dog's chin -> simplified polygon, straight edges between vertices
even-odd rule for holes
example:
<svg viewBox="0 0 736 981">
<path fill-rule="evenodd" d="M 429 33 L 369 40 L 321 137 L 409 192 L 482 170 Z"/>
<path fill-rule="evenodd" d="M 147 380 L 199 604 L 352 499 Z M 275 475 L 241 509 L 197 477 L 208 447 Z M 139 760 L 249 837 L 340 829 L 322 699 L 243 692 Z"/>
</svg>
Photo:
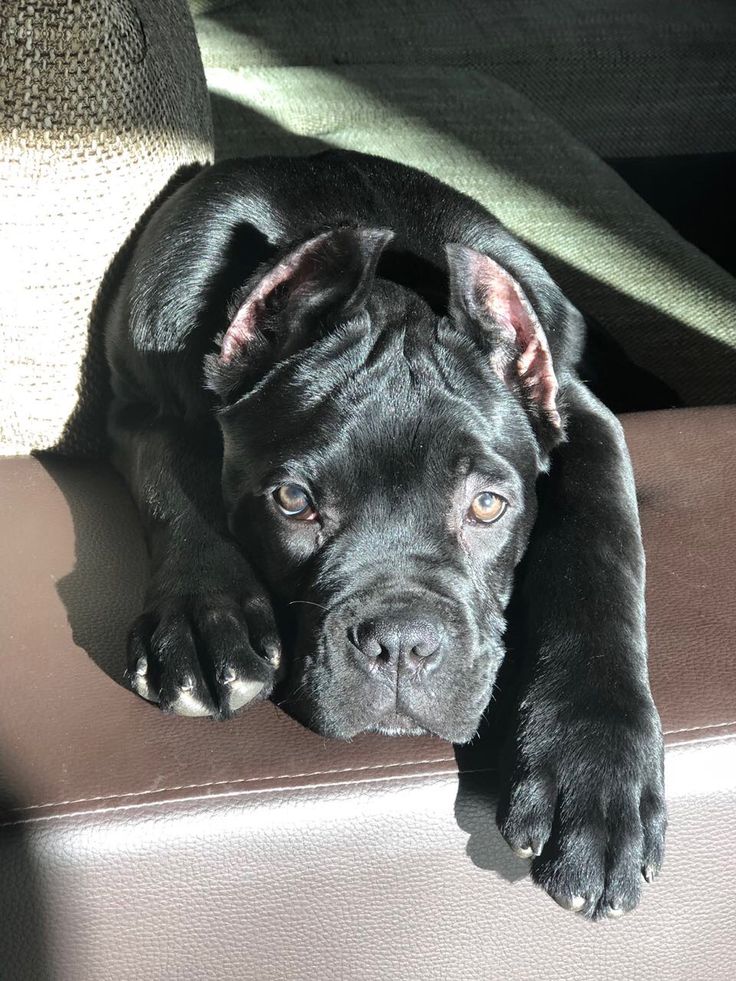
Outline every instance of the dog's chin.
<svg viewBox="0 0 736 981">
<path fill-rule="evenodd" d="M 387 736 L 419 736 L 432 734 L 428 729 L 421 725 L 410 716 L 403 713 L 397 712 L 391 717 L 379 721 L 374 724 L 368 726 L 364 731 L 370 733 L 375 733 Z"/>
<path fill-rule="evenodd" d="M 401 711 L 392 711 L 374 719 L 338 717 L 323 711 L 314 711 L 306 703 L 295 704 L 281 703 L 292 717 L 319 735 L 339 740 L 350 740 L 360 735 L 372 733 L 387 736 L 431 736 L 448 742 L 462 744 L 471 741 L 476 734 L 481 718 L 475 719 L 471 722 L 456 722 L 446 725 L 435 722 L 428 722 Z"/>
<path fill-rule="evenodd" d="M 377 721 L 357 729 L 351 729 L 348 734 L 337 733 L 337 738 L 350 738 L 363 733 L 371 733 L 394 737 L 399 736 L 431 736 L 455 744 L 464 744 L 475 738 L 480 720 L 464 726 L 456 725 L 446 727 L 439 724 L 430 725 L 416 720 L 409 716 L 398 713 L 394 716 Z M 335 735 L 335 730 L 331 729 L 329 733 Z"/>
</svg>

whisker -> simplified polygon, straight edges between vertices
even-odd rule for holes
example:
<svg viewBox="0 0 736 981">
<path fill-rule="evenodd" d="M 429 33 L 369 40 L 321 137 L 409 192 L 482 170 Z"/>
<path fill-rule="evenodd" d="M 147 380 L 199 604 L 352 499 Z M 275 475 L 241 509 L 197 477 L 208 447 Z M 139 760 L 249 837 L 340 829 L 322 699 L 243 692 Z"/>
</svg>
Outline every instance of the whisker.
<svg viewBox="0 0 736 981">
<path fill-rule="evenodd" d="M 303 600 L 295 600 L 289 602 L 289 606 L 297 604 L 310 605 L 314 606 L 323 610 L 328 613 L 329 611 L 328 607 L 316 602 Z"/>
<path fill-rule="evenodd" d="M 280 707 L 292 700 L 296 698 L 307 685 L 308 681 L 305 680 L 294 690 L 287 693 L 285 697 L 278 702 L 274 703 L 279 707 Z"/>
</svg>

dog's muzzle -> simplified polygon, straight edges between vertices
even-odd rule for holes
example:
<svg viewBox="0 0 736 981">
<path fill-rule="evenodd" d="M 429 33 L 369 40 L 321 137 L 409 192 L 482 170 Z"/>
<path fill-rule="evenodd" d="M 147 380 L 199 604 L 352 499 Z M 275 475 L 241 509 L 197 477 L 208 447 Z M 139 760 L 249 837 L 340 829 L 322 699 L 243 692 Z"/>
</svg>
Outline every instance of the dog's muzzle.
<svg viewBox="0 0 736 981">
<path fill-rule="evenodd" d="M 303 657 L 297 657 L 291 681 L 291 711 L 325 734 L 345 739 L 369 730 L 393 735 L 431 733 L 462 742 L 473 735 L 489 695 L 490 663 L 479 656 L 479 645 L 470 624 L 470 612 L 432 590 L 410 591 L 394 589 L 393 595 L 383 592 L 353 596 L 330 608 L 325 617 L 301 634 Z"/>
</svg>

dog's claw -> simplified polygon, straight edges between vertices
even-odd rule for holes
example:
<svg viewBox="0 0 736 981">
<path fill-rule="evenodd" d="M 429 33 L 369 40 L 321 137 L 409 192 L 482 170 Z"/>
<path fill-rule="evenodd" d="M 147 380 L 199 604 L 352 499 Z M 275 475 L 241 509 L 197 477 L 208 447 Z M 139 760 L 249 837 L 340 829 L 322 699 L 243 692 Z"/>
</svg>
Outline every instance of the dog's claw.
<svg viewBox="0 0 736 981">
<path fill-rule="evenodd" d="M 651 884 L 654 881 L 656 874 L 654 867 L 650 865 L 645 867 L 642 871 L 643 876 L 646 881 Z"/>
<path fill-rule="evenodd" d="M 194 688 L 195 682 L 193 676 L 190 674 L 185 674 L 181 680 L 180 687 L 182 692 L 191 692 Z"/>
<path fill-rule="evenodd" d="M 137 676 L 144 676 L 148 669 L 148 662 L 147 657 L 143 654 L 138 660 L 136 664 L 135 672 Z"/>
<path fill-rule="evenodd" d="M 581 911 L 585 905 L 585 898 L 582 896 L 574 896 L 570 897 L 566 896 L 553 896 L 554 900 L 564 909 L 575 912 Z"/>
<path fill-rule="evenodd" d="M 234 712 L 253 700 L 260 694 L 264 687 L 264 681 L 247 681 L 234 679 L 229 683 L 230 693 L 228 708 L 229 712 Z"/>
<path fill-rule="evenodd" d="M 522 859 L 527 859 L 531 858 L 536 854 L 534 849 L 530 846 L 525 847 L 516 847 L 512 848 L 512 850 L 516 856 Z"/>
<path fill-rule="evenodd" d="M 191 693 L 191 690 L 182 690 L 175 702 L 171 704 L 169 711 L 173 711 L 175 714 L 186 717 L 204 717 L 212 714 L 212 710 Z"/>
<path fill-rule="evenodd" d="M 276 668 L 280 665 L 281 653 L 279 646 L 273 643 L 264 645 L 264 654 L 269 663 Z"/>
</svg>

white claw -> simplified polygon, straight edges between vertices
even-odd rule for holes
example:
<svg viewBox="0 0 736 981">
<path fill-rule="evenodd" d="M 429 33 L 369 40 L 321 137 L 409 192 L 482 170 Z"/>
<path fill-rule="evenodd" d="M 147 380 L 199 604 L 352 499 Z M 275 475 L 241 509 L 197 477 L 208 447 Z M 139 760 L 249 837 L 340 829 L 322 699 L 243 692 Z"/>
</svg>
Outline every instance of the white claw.
<svg viewBox="0 0 736 981">
<path fill-rule="evenodd" d="M 259 681 L 246 681 L 240 680 L 233 684 L 230 690 L 230 697 L 229 708 L 232 712 L 236 711 L 255 698 L 260 693 L 264 686 L 264 683 Z"/>
<path fill-rule="evenodd" d="M 183 692 L 191 692 L 194 688 L 194 679 L 191 674 L 187 674 L 182 679 L 180 687 Z"/>
<path fill-rule="evenodd" d="M 585 905 L 585 898 L 581 896 L 565 897 L 567 896 L 553 896 L 554 900 L 563 908 L 575 912 L 579 912 Z"/>
<path fill-rule="evenodd" d="M 613 918 L 618 918 L 623 915 L 624 911 L 621 907 L 613 906 L 609 906 L 607 913 L 608 917 Z"/>
<path fill-rule="evenodd" d="M 533 848 L 530 846 L 528 847 L 517 847 L 511 848 L 515 855 L 522 859 L 528 859 L 534 856 L 535 853 Z"/>
<path fill-rule="evenodd" d="M 131 686 L 138 695 L 147 700 L 155 703 L 159 701 L 158 695 L 149 683 L 145 675 L 136 673 L 131 680 Z"/>
<path fill-rule="evenodd" d="M 187 690 L 182 690 L 172 708 L 177 715 L 188 717 L 201 717 L 208 716 L 212 713 L 203 703 Z"/>
<path fill-rule="evenodd" d="M 275 645 L 267 645 L 264 652 L 268 661 L 274 668 L 278 668 L 281 660 L 281 653 L 279 647 Z"/>
</svg>

